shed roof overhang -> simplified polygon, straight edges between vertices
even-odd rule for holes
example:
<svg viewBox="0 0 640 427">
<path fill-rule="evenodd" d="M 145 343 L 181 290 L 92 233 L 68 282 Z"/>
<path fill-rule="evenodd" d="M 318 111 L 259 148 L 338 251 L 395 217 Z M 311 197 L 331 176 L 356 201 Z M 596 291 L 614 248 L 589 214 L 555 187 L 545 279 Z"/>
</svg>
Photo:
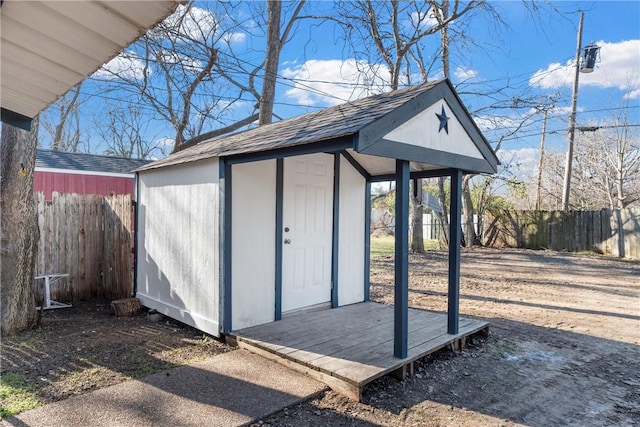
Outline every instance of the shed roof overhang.
<svg viewBox="0 0 640 427">
<path fill-rule="evenodd" d="M 93 1 L 28 1 L 6 0 L 0 3 L 1 83 L 0 92 L 2 121 L 24 129 L 30 129 L 32 119 L 43 110 L 92 73 L 149 29 L 170 15 L 181 1 L 175 0 L 121 1 L 115 0 Z"/>
<path fill-rule="evenodd" d="M 448 79 L 435 82 L 372 96 L 312 113 L 231 135 L 215 138 L 171 155 L 166 158 L 142 167 L 138 171 L 153 169 L 216 157 L 224 158 L 228 163 L 238 163 L 320 152 L 343 152 L 355 167 L 370 181 L 395 179 L 396 160 L 409 160 L 412 177 L 448 176 L 453 169 L 471 173 L 495 173 L 499 162 L 495 154 L 455 92 Z"/>
</svg>

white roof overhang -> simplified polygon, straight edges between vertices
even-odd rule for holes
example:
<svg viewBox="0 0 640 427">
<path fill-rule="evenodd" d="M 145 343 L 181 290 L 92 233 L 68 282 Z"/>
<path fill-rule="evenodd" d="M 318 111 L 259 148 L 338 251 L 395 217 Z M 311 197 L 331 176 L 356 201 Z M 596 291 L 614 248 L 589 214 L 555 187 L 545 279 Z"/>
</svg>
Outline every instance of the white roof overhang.
<svg viewBox="0 0 640 427">
<path fill-rule="evenodd" d="M 1 52 L 0 67 L 2 121 L 28 130 L 34 117 L 64 94 L 115 56 L 149 29 L 170 15 L 181 1 L 171 0 L 120 1 L 116 0 L 90 1 L 36 1 L 0 0 L 0 48 Z"/>
</svg>

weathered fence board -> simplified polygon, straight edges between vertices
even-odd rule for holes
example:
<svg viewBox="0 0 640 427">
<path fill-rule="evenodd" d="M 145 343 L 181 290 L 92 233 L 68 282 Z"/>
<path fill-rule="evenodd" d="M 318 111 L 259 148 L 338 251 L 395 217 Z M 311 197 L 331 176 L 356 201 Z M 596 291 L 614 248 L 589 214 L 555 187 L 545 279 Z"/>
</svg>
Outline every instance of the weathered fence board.
<svg viewBox="0 0 640 427">
<path fill-rule="evenodd" d="M 132 212 L 131 196 L 102 196 L 53 193 L 52 201 L 45 201 L 44 193 L 36 193 L 36 199 L 40 232 L 36 270 L 36 275 L 59 273 L 69 274 L 68 278 L 57 283 L 52 288 L 52 299 L 62 301 L 82 300 L 100 297 L 106 297 L 115 299 L 130 297 L 133 293 L 131 250 Z M 41 294 L 42 283 L 38 283 L 39 294 Z"/>
<path fill-rule="evenodd" d="M 486 214 L 485 221 L 484 244 L 488 246 L 501 247 L 517 247 L 535 249 L 548 249 L 560 251 L 591 251 L 623 258 L 640 259 L 640 208 L 633 209 L 590 211 L 549 212 L 543 211 L 502 211 Z"/>
</svg>

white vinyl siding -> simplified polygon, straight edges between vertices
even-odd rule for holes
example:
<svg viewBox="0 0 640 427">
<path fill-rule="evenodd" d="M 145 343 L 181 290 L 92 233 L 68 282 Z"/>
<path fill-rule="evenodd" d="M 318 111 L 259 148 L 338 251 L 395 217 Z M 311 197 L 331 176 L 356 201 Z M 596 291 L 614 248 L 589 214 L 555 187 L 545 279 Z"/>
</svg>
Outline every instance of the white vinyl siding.
<svg viewBox="0 0 640 427">
<path fill-rule="evenodd" d="M 217 158 L 189 164 L 142 172 L 139 176 L 137 294 L 142 304 L 212 335 L 219 336 L 219 168 Z"/>
<path fill-rule="evenodd" d="M 338 301 L 340 306 L 356 303 L 364 301 L 364 281 L 365 205 L 365 179 L 345 158 L 341 156 L 340 171 L 339 217 L 340 222 L 339 229 Z"/>
<path fill-rule="evenodd" d="M 275 317 L 275 240 L 276 180 L 276 159 L 251 163 L 232 165 L 232 217 L 231 221 L 232 237 L 232 273 L 232 329 L 237 330 L 242 328 L 274 321 Z"/>
</svg>

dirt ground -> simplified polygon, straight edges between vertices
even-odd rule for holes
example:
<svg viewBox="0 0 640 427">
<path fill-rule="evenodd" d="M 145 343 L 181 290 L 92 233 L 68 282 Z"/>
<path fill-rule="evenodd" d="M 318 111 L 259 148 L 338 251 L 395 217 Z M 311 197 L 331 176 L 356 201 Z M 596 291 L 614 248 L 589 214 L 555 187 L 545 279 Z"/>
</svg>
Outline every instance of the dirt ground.
<svg viewBox="0 0 640 427">
<path fill-rule="evenodd" d="M 461 352 L 441 351 L 416 364 L 415 376 L 402 382 L 385 377 L 365 387 L 363 403 L 356 403 L 330 391 L 304 404 L 290 407 L 254 425 L 293 426 L 409 426 L 510 425 L 640 426 L 640 263 L 578 255 L 538 251 L 476 249 L 462 251 L 460 314 L 489 320 L 492 329 L 488 338 L 477 337 Z M 1 341 L 1 374 L 19 373 L 36 385 L 36 392 L 42 404 L 153 372 L 231 350 L 219 342 L 172 321 L 151 322 L 144 316 L 128 319 L 111 318 L 107 303 L 76 304 L 72 309 L 45 311 L 41 328 Z M 447 254 L 443 252 L 430 252 L 424 256 L 412 256 L 410 270 L 410 306 L 442 312 L 446 311 Z M 372 261 L 372 299 L 392 304 L 393 259 L 381 257 Z"/>
<path fill-rule="evenodd" d="M 640 263 L 561 253 L 520 250 L 475 249 L 462 252 L 460 314 L 489 320 L 492 331 L 486 340 L 477 339 L 462 352 L 442 351 L 417 364 L 415 377 L 401 382 L 385 377 L 364 388 L 364 403 L 356 403 L 330 392 L 321 397 L 279 413 L 263 422 L 276 426 L 374 426 L 506 426 L 517 425 L 540 426 L 640 426 Z M 411 256 L 409 306 L 446 313 L 447 254 L 443 252 L 431 252 L 424 256 Z M 372 299 L 392 304 L 393 262 L 392 258 L 378 258 L 372 265 Z"/>
</svg>

